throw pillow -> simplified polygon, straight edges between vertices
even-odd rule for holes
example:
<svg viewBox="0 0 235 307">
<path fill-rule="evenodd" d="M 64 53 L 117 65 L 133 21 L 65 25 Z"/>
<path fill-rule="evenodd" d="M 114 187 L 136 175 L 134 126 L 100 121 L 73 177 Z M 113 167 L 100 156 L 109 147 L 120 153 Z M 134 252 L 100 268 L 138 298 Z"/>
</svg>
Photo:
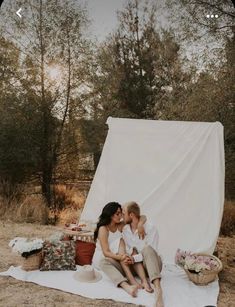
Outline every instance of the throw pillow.
<svg viewBox="0 0 235 307">
<path fill-rule="evenodd" d="M 95 250 L 95 243 L 87 242 L 85 242 L 78 240 L 76 242 L 76 259 L 75 257 L 76 264 L 81 265 L 86 265 L 91 264 L 93 255 Z"/>
<path fill-rule="evenodd" d="M 43 260 L 40 269 L 40 271 L 58 270 L 76 270 L 75 257 L 75 242 L 73 241 L 64 241 L 52 242 L 46 241 L 43 243 L 43 247 L 42 251 L 43 255 Z"/>
</svg>

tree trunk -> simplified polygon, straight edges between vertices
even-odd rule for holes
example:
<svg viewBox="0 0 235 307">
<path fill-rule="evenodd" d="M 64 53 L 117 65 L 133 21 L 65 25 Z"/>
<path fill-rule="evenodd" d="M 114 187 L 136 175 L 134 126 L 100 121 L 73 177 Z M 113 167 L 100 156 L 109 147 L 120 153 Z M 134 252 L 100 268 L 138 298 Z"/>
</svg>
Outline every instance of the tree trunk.
<svg viewBox="0 0 235 307">
<path fill-rule="evenodd" d="M 42 193 L 45 198 L 46 201 L 49 208 L 51 208 L 53 204 L 53 195 L 51 187 L 52 179 L 52 168 L 50 165 L 46 165 L 46 162 L 44 166 L 43 165 L 42 182 Z"/>
<path fill-rule="evenodd" d="M 40 64 L 41 90 L 41 105 L 43 125 L 43 141 L 41 145 L 42 176 L 42 192 L 48 206 L 51 207 L 52 205 L 52 193 L 51 188 L 53 168 L 52 165 L 52 161 L 50 161 L 50 153 L 51 147 L 49 143 L 50 137 L 50 121 L 49 110 L 45 96 L 45 82 L 44 78 L 45 70 L 45 62 L 44 58 L 45 52 L 45 48 L 43 38 L 43 9 L 42 0 L 40 0 L 39 13 L 39 31 L 40 51 L 41 55 Z"/>
</svg>

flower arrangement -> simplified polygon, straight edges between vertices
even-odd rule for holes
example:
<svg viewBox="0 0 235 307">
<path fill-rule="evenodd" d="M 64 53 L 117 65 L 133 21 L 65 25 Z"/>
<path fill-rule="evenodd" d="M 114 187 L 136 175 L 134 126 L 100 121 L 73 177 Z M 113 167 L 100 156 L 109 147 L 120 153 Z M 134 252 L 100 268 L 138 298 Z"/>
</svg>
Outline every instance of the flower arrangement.
<svg viewBox="0 0 235 307">
<path fill-rule="evenodd" d="M 214 270 L 218 268 L 218 262 L 214 260 L 208 256 L 204 256 L 198 255 L 199 256 L 190 257 L 186 257 L 185 262 L 184 268 L 189 270 L 190 271 L 194 271 L 197 273 L 198 273 L 204 270 L 208 270 L 210 271 Z"/>
<path fill-rule="evenodd" d="M 197 274 L 205 270 L 211 271 L 215 270 L 219 268 L 219 263 L 209 255 L 200 255 L 194 254 L 191 252 L 183 251 L 179 249 L 177 249 L 175 257 L 175 263 L 183 268 L 188 270 L 193 273 Z"/>
<path fill-rule="evenodd" d="M 13 252 L 17 252 L 21 254 L 21 256 L 25 257 L 26 258 L 41 251 L 43 246 L 43 240 L 38 238 L 31 240 L 26 239 L 28 238 L 17 237 L 15 238 L 9 242 L 9 247 L 11 247 Z"/>
<path fill-rule="evenodd" d="M 193 254 L 189 251 L 184 251 L 178 248 L 176 252 L 175 259 L 175 263 L 181 267 L 183 268 L 185 264 L 185 261 L 186 257 L 189 257 Z"/>
</svg>

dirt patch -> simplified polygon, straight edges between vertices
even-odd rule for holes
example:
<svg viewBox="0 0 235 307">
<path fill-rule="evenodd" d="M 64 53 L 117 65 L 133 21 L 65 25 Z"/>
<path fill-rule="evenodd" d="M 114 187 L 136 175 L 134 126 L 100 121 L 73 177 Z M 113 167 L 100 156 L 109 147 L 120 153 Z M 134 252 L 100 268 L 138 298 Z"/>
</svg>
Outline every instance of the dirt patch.
<svg viewBox="0 0 235 307">
<path fill-rule="evenodd" d="M 120 303 L 109 300 L 97 300 L 85 298 L 81 296 L 75 295 L 26 282 L 19 281 L 10 277 L 0 277 L 0 306 L 9 307 L 22 306 L 41 306 L 54 307 L 71 306 L 76 307 L 95 306 L 106 307 L 110 306 L 115 307 L 136 306 L 132 304 Z M 0 271 L 4 271 L 8 269 L 10 265 L 21 265 L 21 258 L 19 255 L 12 253 L 10 248 L 7 246 L 10 240 L 17 236 L 26 237 L 33 237 L 46 238 L 56 231 L 60 230 L 61 228 L 57 226 L 46 226 L 34 224 L 20 224 L 9 222 L 4 222 L 0 221 Z M 220 291 L 218 307 L 234 307 L 235 297 L 235 236 L 231 237 L 220 237 L 218 241 L 217 248 L 218 257 L 222 260 L 224 268 L 220 275 Z"/>
</svg>

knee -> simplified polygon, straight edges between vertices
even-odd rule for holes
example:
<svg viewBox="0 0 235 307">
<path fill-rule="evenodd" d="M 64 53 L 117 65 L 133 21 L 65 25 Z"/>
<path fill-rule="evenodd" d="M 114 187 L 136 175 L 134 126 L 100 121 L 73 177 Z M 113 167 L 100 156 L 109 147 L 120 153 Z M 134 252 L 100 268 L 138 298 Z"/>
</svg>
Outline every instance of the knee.
<svg viewBox="0 0 235 307">
<path fill-rule="evenodd" d="M 156 252 L 150 245 L 146 245 L 143 249 L 142 252 L 143 256 L 151 254 L 156 254 Z"/>
</svg>

